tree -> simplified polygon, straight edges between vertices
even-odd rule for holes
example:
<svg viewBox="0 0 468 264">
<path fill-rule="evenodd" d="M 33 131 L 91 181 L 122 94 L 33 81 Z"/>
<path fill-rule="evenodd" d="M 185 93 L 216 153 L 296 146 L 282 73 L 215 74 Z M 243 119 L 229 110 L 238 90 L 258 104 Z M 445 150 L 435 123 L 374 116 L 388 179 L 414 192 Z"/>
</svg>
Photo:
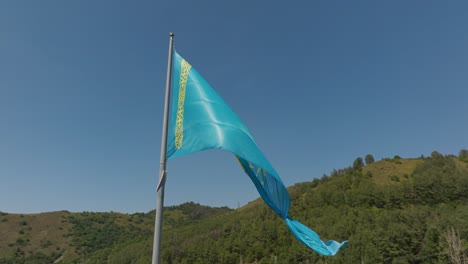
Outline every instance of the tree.
<svg viewBox="0 0 468 264">
<path fill-rule="evenodd" d="M 467 162 L 468 162 L 468 151 L 467 149 L 463 149 L 461 150 L 460 150 L 459 154 L 459 158 L 464 161 Z"/>
<path fill-rule="evenodd" d="M 365 157 L 365 161 L 366 165 L 368 165 L 374 162 L 375 161 L 373 155 L 369 154 L 368 153 Z"/>
<path fill-rule="evenodd" d="M 358 157 L 353 163 L 353 169 L 359 169 L 363 167 L 364 165 L 363 159 L 360 157 Z"/>
<path fill-rule="evenodd" d="M 458 231 L 457 231 L 452 227 L 447 229 L 447 231 L 445 235 L 446 240 L 449 246 L 449 252 L 450 260 L 455 264 L 462 264 L 467 263 L 468 259 L 463 247 L 463 243 L 462 239 L 461 239 Z"/>
<path fill-rule="evenodd" d="M 438 153 L 440 152 L 434 151 L 431 153 L 431 157 L 435 159 L 439 159 L 443 157 L 442 154 Z"/>
</svg>

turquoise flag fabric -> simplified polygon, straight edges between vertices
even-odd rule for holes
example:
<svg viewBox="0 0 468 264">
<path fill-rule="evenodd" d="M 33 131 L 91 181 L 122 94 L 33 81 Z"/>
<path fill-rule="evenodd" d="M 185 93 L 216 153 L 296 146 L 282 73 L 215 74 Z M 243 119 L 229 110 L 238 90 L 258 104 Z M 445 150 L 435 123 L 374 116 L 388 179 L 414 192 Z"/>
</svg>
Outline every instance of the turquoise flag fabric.
<svg viewBox="0 0 468 264">
<path fill-rule="evenodd" d="M 316 233 L 304 225 L 288 216 L 288 212 L 290 204 L 290 198 L 286 188 L 278 174 L 260 150 L 247 128 L 240 119 L 196 70 L 178 54 L 174 50 L 173 63 L 173 70 L 170 121 L 168 136 L 168 144 L 167 157 L 175 157 L 209 149 L 223 149 L 232 152 L 245 172 L 251 179 L 263 200 L 284 220 L 295 237 L 301 242 L 320 254 L 333 257 L 348 241 L 340 243 L 333 241 L 323 242 Z"/>
</svg>

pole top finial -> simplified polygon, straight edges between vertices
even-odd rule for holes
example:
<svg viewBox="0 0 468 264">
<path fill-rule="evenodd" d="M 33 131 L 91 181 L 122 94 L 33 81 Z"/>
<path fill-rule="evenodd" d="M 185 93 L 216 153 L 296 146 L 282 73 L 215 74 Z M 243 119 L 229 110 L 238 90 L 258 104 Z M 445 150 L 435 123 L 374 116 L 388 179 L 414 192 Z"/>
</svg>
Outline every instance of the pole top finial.
<svg viewBox="0 0 468 264">
<path fill-rule="evenodd" d="M 173 31 L 172 33 L 171 31 L 169 34 L 170 37 L 173 37 L 174 35 Z"/>
</svg>

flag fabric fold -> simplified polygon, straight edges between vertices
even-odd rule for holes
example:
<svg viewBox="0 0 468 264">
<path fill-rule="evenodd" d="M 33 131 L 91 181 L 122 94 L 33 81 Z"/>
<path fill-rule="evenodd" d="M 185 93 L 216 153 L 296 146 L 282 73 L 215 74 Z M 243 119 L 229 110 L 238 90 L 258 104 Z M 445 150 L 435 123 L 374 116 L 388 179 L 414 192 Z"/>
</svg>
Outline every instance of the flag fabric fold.
<svg viewBox="0 0 468 264">
<path fill-rule="evenodd" d="M 301 242 L 318 253 L 327 256 L 334 256 L 348 241 L 340 243 L 335 241 L 323 242 L 315 232 L 299 222 L 288 217 L 290 198 L 286 188 L 280 177 L 258 147 L 247 128 L 240 119 L 197 71 L 174 50 L 173 64 L 172 92 L 168 140 L 167 157 L 175 157 L 210 149 L 223 149 L 233 153 L 244 171 L 251 179 L 260 195 L 267 205 L 283 219 L 295 237 Z"/>
</svg>

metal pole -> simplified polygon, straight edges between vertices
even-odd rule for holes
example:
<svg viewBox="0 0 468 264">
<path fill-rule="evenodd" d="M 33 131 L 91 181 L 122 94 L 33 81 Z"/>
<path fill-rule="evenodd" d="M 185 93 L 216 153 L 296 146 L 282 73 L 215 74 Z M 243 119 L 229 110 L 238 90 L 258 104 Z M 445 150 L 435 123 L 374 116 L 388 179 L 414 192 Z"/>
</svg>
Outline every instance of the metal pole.
<svg viewBox="0 0 468 264">
<path fill-rule="evenodd" d="M 166 166 L 167 138 L 169 111 L 171 86 L 172 66 L 173 42 L 174 33 L 173 35 L 172 31 L 169 35 L 169 50 L 167 72 L 166 86 L 166 90 L 164 108 L 163 126 L 162 131 L 161 149 L 160 158 L 159 182 L 157 188 L 157 204 L 155 222 L 154 240 L 153 247 L 152 264 L 159 264 L 161 257 L 161 246 L 162 224 L 163 209 L 164 199 L 164 191 L 166 176 Z"/>
</svg>

